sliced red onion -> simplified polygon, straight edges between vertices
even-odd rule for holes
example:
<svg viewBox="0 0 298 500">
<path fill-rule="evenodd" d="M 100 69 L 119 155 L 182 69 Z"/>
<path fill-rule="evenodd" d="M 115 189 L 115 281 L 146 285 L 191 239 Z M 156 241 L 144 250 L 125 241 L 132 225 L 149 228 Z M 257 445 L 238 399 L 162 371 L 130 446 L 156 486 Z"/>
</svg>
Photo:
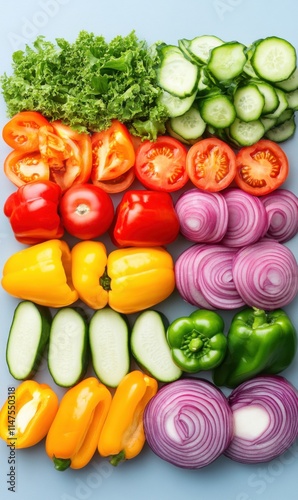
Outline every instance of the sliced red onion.
<svg viewBox="0 0 298 500">
<path fill-rule="evenodd" d="M 279 189 L 260 198 L 267 212 L 269 222 L 269 226 L 265 236 L 280 242 L 284 242 L 288 241 L 298 233 L 298 199 L 296 195 L 290 191 L 285 189 Z"/>
<path fill-rule="evenodd" d="M 176 288 L 183 299 L 190 304 L 206 309 L 214 309 L 206 300 L 202 294 L 196 278 L 196 274 L 195 270 L 197 266 L 197 261 L 199 258 L 200 253 L 204 248 L 208 248 L 208 245 L 202 244 L 195 244 L 184 251 L 178 258 L 175 264 L 175 272 Z"/>
<path fill-rule="evenodd" d="M 234 436 L 230 445 L 225 452 L 226 456 L 233 460 L 244 463 L 258 463 L 270 461 L 282 454 L 292 445 L 298 436 L 298 392 L 289 381 L 280 376 L 264 376 L 255 378 L 242 384 L 232 391 L 228 400 L 233 413 L 234 427 Z"/>
<path fill-rule="evenodd" d="M 298 291 L 298 266 L 294 255 L 289 248 L 278 242 L 269 240 L 264 240 L 239 250 L 235 256 L 232 269 L 234 282 L 237 290 L 239 294 L 247 305 L 263 309 L 271 310 L 288 305 L 295 297 Z"/>
<path fill-rule="evenodd" d="M 233 279 L 232 266 L 237 249 L 226 247 L 222 245 L 206 245 L 207 248 L 200 249 L 200 261 L 198 266 L 194 268 L 196 288 L 199 288 L 204 298 L 213 308 L 224 309 L 234 309 L 246 305 L 237 290 Z"/>
<path fill-rule="evenodd" d="M 178 199 L 175 205 L 175 209 L 180 223 L 180 232 L 186 238 L 191 241 L 201 243 L 217 243 L 222 239 L 226 231 L 228 223 L 228 209 L 224 197 L 219 193 L 215 193 L 207 192 L 194 188 L 183 193 Z"/>
<path fill-rule="evenodd" d="M 266 234 L 269 222 L 266 210 L 263 204 L 258 197 L 249 194 L 237 188 L 230 188 L 222 192 L 227 205 L 228 211 L 228 224 L 226 233 L 222 240 L 222 244 L 232 247 L 242 247 L 256 242 Z"/>
<path fill-rule="evenodd" d="M 233 424 L 232 413 L 226 398 L 222 392 L 207 380 L 192 378 L 185 378 L 171 383 L 162 387 L 150 401 L 147 406 L 144 413 L 144 429 L 148 444 L 154 453 L 164 460 L 182 468 L 198 469 L 206 466 L 218 458 L 227 448 L 231 442 L 233 431 Z"/>
</svg>

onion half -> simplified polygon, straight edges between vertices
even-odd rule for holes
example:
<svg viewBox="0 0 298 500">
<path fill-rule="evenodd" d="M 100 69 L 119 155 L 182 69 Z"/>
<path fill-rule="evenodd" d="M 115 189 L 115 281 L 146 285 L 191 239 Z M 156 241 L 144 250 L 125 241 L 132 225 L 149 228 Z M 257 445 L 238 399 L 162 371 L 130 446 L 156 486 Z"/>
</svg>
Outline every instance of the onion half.
<svg viewBox="0 0 298 500">
<path fill-rule="evenodd" d="M 263 240 L 259 242 L 241 249 L 236 253 L 233 264 L 233 277 L 236 288 L 239 294 L 247 305 L 261 309 L 271 310 L 283 307 L 290 303 L 296 297 L 298 290 L 298 266 L 294 255 L 289 248 L 278 242 L 269 240 Z"/>
<path fill-rule="evenodd" d="M 147 443 L 154 453 L 162 459 L 173 464 L 178 467 L 192 469 L 196 469 L 204 467 L 211 463 L 225 451 L 231 442 L 233 431 L 233 424 L 232 413 L 226 398 L 222 392 L 207 380 L 192 378 L 186 378 L 171 383 L 161 388 L 148 404 L 144 413 L 144 427 Z"/>
<path fill-rule="evenodd" d="M 223 194 L 228 210 L 228 221 L 227 230 L 223 239 L 222 240 L 222 244 L 232 247 L 243 247 L 254 243 L 264 236 L 267 231 L 269 222 L 266 210 L 259 198 L 236 188 L 231 188 L 226 190 Z"/>
<path fill-rule="evenodd" d="M 293 238 L 298 233 L 298 197 L 293 193 L 285 189 L 279 189 L 260 198 L 266 210 L 269 222 L 269 226 L 265 236 L 280 242 L 286 242 Z"/>
<path fill-rule="evenodd" d="M 298 436 L 298 392 L 289 381 L 280 376 L 262 376 L 243 383 L 232 391 L 228 399 L 233 414 L 234 426 L 234 436 L 229 446 L 224 453 L 230 459 L 244 463 L 258 463 L 270 461 L 282 454 L 292 445 Z"/>
<path fill-rule="evenodd" d="M 207 192 L 194 188 L 183 193 L 178 199 L 175 205 L 175 209 L 180 223 L 180 232 L 186 238 L 191 241 L 201 243 L 217 243 L 222 239 L 226 231 L 228 223 L 228 210 L 223 194 Z"/>
</svg>

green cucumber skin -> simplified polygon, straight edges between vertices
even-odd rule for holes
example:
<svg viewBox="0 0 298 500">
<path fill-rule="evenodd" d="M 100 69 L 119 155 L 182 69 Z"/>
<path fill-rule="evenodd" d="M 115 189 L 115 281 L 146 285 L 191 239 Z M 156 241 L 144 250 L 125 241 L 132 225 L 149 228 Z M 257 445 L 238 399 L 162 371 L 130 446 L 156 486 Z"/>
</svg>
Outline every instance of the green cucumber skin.
<svg viewBox="0 0 298 500">
<path fill-rule="evenodd" d="M 30 301 L 21 301 L 16 307 L 14 312 L 12 321 L 8 337 L 6 351 L 6 360 L 9 371 L 12 376 L 17 380 L 28 380 L 33 378 L 37 371 L 45 354 L 45 351 L 48 344 L 52 320 L 52 316 L 49 308 L 45 306 L 38 305 Z M 9 345 L 10 339 L 13 334 L 13 328 L 14 322 L 18 313 L 20 309 L 26 306 L 26 304 L 32 304 L 36 308 L 40 315 L 41 319 L 41 329 L 39 342 L 37 346 L 31 370 L 27 374 L 26 376 L 21 378 L 16 376 L 10 366 L 10 362 L 8 352 Z"/>
<path fill-rule="evenodd" d="M 83 379 L 87 371 L 88 366 L 90 357 L 89 341 L 88 328 L 88 323 L 87 316 L 85 312 L 82 308 L 78 307 L 64 307 L 59 309 L 52 321 L 51 329 L 49 339 L 48 367 L 50 373 L 54 381 L 58 386 L 67 388 L 71 387 L 75 385 Z M 51 365 L 50 353 L 51 339 L 51 333 L 56 324 L 57 321 L 60 320 L 61 315 L 68 310 L 73 311 L 79 315 L 82 321 L 83 328 L 82 333 L 82 350 L 78 362 L 79 369 L 78 370 L 77 375 L 72 381 L 67 383 L 62 380 L 57 378 L 55 371 Z"/>
</svg>

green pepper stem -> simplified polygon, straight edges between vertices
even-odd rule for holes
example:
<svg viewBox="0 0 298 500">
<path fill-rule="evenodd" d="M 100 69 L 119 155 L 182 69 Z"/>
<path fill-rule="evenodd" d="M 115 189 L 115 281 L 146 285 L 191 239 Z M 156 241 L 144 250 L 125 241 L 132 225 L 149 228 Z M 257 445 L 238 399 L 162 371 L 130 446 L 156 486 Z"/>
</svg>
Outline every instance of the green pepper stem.
<svg viewBox="0 0 298 500">
<path fill-rule="evenodd" d="M 69 459 L 65 459 L 61 458 L 53 457 L 53 461 L 54 463 L 55 469 L 59 471 L 63 471 L 70 467 L 71 463 L 71 460 Z"/>
<path fill-rule="evenodd" d="M 253 311 L 254 319 L 252 326 L 254 328 L 256 328 L 263 325 L 263 324 L 267 323 L 267 319 L 266 314 L 264 310 L 253 307 Z"/>
<path fill-rule="evenodd" d="M 111 282 L 111 280 L 107 273 L 107 269 L 106 268 L 104 273 L 100 278 L 100 284 L 103 288 L 103 289 L 108 291 L 111 290 L 110 284 Z"/>
<path fill-rule="evenodd" d="M 110 459 L 110 464 L 114 466 L 116 466 L 120 463 L 124 461 L 125 461 L 125 451 L 123 450 L 116 455 L 113 455 Z"/>
<path fill-rule="evenodd" d="M 203 343 L 201 339 L 199 338 L 193 338 L 189 343 L 188 347 L 190 351 L 194 352 L 198 351 L 203 347 Z"/>
</svg>

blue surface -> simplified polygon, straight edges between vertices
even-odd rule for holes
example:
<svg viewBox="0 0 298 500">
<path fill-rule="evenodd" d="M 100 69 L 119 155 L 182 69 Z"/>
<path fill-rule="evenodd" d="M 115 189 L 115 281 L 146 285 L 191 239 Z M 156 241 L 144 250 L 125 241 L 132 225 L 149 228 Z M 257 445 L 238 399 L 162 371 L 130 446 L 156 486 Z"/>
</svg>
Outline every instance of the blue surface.
<svg viewBox="0 0 298 500">
<path fill-rule="evenodd" d="M 1 50 L 0 73 L 11 71 L 11 53 L 31 43 L 39 33 L 52 40 L 59 36 L 72 40 L 83 29 L 105 36 L 107 40 L 119 34 L 125 35 L 134 29 L 139 37 L 146 39 L 150 43 L 159 40 L 176 44 L 179 38 L 189 39 L 202 34 L 214 34 L 225 40 L 237 40 L 247 44 L 259 38 L 274 35 L 286 38 L 298 49 L 298 4 L 293 0 L 185 0 L 181 2 L 173 0 L 125 0 L 104 1 L 88 0 L 17 0 L 3 3 L 0 22 L 0 42 Z M 187 471 L 179 469 L 159 459 L 146 447 L 139 457 L 116 468 L 97 456 L 88 467 L 80 471 L 69 470 L 63 473 L 56 472 L 45 453 L 43 443 L 27 450 L 20 450 L 16 455 L 16 493 L 8 492 L 9 450 L 2 440 L 0 446 L 0 496 L 2 500 L 12 499 L 17 500 L 115 500 L 123 497 L 132 500 L 176 500 L 190 498 L 201 500 L 266 500 L 297 500 L 298 482 L 298 442 L 283 456 L 270 463 L 250 466 L 235 463 L 223 457 L 208 467 L 197 471 Z M 0 342 L 0 404 L 6 401 L 8 386 L 17 385 L 9 374 L 5 360 L 6 339 L 16 301 L 0 290 L 1 335 Z M 0 242 L 0 268 L 10 254 L 21 248 L 14 239 L 8 222 L 1 213 Z M 297 135 L 283 146 L 290 160 L 291 171 L 286 186 L 298 194 L 297 158 L 298 148 Z M 193 309 L 175 295 L 165 302 L 162 308 L 170 320 Z M 283 374 L 298 388 L 298 355 L 292 365 Z M 2 207 L 7 196 L 14 188 L 1 172 L 1 183 L 0 194 Z M 44 363 L 38 373 L 37 380 L 48 382 L 61 394 L 61 390 L 53 385 Z M 298 329 L 298 297 L 287 309 Z M 5 103 L 0 97 L 0 128 L 6 123 Z M 298 237 L 287 244 L 298 258 Z M 10 149 L 1 141 L 0 152 L 2 162 Z M 176 256 L 185 246 L 182 241 L 171 249 Z"/>
</svg>

